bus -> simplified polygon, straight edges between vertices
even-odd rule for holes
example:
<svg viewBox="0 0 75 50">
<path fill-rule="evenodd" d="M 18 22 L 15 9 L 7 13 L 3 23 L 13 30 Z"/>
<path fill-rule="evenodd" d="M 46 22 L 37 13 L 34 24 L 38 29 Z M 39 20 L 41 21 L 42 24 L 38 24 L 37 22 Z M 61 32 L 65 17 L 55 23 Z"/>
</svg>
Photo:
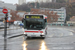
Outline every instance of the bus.
<svg viewBox="0 0 75 50">
<path fill-rule="evenodd" d="M 22 21 L 24 25 L 24 36 L 31 37 L 40 37 L 44 39 L 46 37 L 47 33 L 47 16 L 46 15 L 36 14 L 30 14 L 28 15 L 24 15 L 24 19 L 23 17 Z"/>
</svg>

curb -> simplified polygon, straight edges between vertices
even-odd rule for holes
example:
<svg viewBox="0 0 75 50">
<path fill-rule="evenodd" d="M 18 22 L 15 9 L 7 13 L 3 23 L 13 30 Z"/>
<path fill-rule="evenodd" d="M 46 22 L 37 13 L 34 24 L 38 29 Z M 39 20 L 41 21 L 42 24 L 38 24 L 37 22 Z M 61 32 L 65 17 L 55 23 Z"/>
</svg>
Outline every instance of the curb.
<svg viewBox="0 0 75 50">
<path fill-rule="evenodd" d="M 8 39 L 14 38 L 24 35 L 22 34 L 18 34 L 20 35 L 9 36 Z"/>
</svg>

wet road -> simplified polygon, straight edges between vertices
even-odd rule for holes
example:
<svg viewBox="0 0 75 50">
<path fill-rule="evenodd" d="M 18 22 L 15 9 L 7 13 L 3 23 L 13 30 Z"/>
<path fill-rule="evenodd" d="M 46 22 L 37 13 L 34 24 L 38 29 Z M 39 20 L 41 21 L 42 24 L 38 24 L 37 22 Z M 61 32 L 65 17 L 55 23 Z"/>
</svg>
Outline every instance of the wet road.
<svg viewBox="0 0 75 50">
<path fill-rule="evenodd" d="M 7 45 L 7 50 L 75 50 L 75 33 L 74 29 L 71 28 L 73 27 L 60 27 L 52 26 L 48 26 L 48 30 L 47 31 L 48 33 L 45 39 L 37 38 L 31 38 L 29 39 L 25 37 L 22 35 L 20 34 L 24 33 L 23 32 L 22 28 L 12 30 L 8 30 L 8 34 L 7 38 L 8 36 Z M 0 50 L 3 50 L 3 43 L 4 45 L 3 40 L 3 36 L 2 38 L 3 31 L 0 31 Z M 13 36 L 11 35 L 15 36 L 16 35 L 20 35 L 22 36 L 20 36 L 16 37 L 18 36 L 10 38 L 9 37 Z"/>
</svg>

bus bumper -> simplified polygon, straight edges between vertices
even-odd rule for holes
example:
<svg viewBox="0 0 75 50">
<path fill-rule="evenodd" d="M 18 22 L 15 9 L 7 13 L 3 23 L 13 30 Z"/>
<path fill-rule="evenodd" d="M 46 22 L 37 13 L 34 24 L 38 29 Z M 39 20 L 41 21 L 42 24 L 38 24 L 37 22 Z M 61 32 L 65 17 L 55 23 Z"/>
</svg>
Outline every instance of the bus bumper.
<svg viewBox="0 0 75 50">
<path fill-rule="evenodd" d="M 30 35 L 28 34 L 24 34 L 24 36 L 31 37 L 45 37 L 45 35 L 39 34 L 35 35 L 35 34 Z"/>
</svg>

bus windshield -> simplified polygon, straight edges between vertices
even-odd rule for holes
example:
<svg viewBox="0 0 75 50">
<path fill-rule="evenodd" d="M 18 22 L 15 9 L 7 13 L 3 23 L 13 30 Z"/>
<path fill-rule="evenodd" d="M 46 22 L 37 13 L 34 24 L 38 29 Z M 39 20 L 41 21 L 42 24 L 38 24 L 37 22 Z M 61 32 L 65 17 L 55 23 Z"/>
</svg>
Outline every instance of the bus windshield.
<svg viewBox="0 0 75 50">
<path fill-rule="evenodd" d="M 26 19 L 25 21 L 26 25 L 25 23 L 25 28 L 33 30 L 40 30 L 44 28 L 44 19 Z"/>
</svg>

